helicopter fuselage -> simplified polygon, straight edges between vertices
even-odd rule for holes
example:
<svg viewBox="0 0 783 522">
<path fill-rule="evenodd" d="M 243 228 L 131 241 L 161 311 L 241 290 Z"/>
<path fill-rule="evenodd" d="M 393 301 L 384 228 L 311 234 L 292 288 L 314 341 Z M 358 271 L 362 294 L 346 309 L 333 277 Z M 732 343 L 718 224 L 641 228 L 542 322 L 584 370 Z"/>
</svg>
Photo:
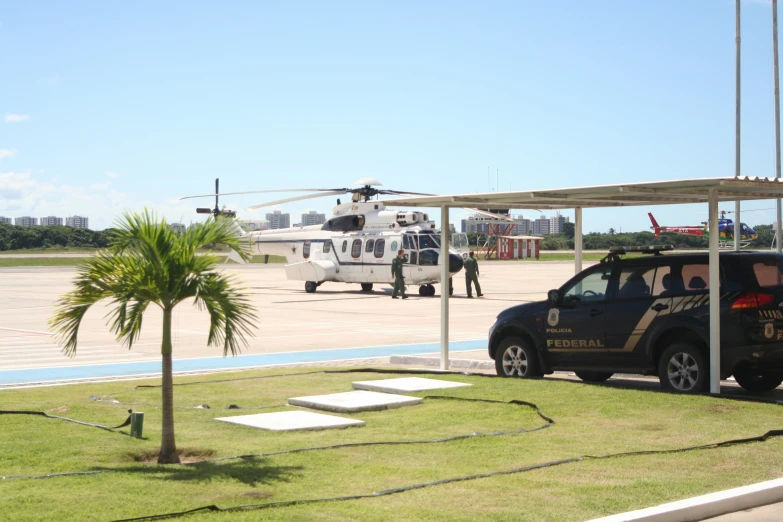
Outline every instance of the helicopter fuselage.
<svg viewBox="0 0 783 522">
<path fill-rule="evenodd" d="M 394 283 L 390 265 L 400 249 L 405 251 L 406 261 L 403 270 L 406 285 L 429 285 L 440 282 L 440 232 L 423 212 L 387 210 L 380 201 L 347 203 L 335 207 L 333 216 L 320 225 L 261 231 L 247 234 L 253 253 L 284 256 L 287 260 L 286 269 L 287 278 L 320 284 L 327 281 L 364 284 L 377 283 Z M 462 256 L 449 248 L 449 274 L 453 275 L 462 269 Z"/>
</svg>

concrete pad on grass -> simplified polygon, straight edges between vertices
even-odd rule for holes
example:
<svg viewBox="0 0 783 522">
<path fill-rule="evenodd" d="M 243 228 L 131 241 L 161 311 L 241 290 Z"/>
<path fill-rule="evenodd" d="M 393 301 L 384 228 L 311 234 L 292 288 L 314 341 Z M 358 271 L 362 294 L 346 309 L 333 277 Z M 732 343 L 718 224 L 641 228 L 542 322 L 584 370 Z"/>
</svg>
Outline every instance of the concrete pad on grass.
<svg viewBox="0 0 783 522">
<path fill-rule="evenodd" d="M 366 411 L 376 411 L 420 404 L 423 399 L 368 391 L 354 391 L 334 394 L 289 398 L 287 402 L 291 405 L 341 413 L 348 413 Z"/>
<path fill-rule="evenodd" d="M 472 386 L 471 384 L 449 381 L 416 377 L 408 377 L 406 378 L 383 379 L 377 380 L 353 382 L 352 385 L 354 389 L 397 394 L 426 391 L 431 390 L 452 388 L 468 386 Z"/>
<path fill-rule="evenodd" d="M 267 430 L 278 431 L 311 430 L 352 427 L 365 425 L 364 421 L 316 413 L 299 411 L 278 412 L 217 418 L 215 420 Z"/>
</svg>

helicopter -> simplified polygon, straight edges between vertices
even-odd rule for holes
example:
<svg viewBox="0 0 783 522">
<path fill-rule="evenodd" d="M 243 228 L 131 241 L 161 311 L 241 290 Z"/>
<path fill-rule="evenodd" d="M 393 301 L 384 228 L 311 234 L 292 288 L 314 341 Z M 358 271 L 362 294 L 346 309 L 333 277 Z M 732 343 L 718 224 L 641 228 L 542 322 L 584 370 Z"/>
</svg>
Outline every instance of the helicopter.
<svg viewBox="0 0 783 522">
<path fill-rule="evenodd" d="M 235 220 L 237 234 L 248 239 L 253 254 L 285 256 L 287 262 L 285 269 L 287 279 L 304 281 L 305 292 L 313 293 L 325 282 L 359 283 L 363 292 L 371 292 L 375 283 L 393 284 L 391 264 L 401 248 L 405 254 L 403 273 L 406 285 L 419 285 L 419 296 L 435 296 L 434 283 L 440 283 L 441 234 L 426 212 L 387 209 L 382 201 L 371 198 L 381 195 L 432 195 L 412 192 L 378 189 L 382 184 L 374 178 L 363 178 L 356 181 L 358 187 L 326 189 L 282 189 L 219 193 L 219 179 L 215 179 L 215 193 L 181 198 L 215 197 L 215 208 L 196 208 L 197 213 L 236 218 L 236 212 L 219 207 L 218 196 L 280 192 L 314 192 L 310 194 L 271 201 L 248 207 L 248 211 L 290 202 L 333 195 L 351 194 L 351 201 L 343 203 L 338 199 L 332 215 L 321 225 L 301 226 L 279 229 L 245 232 Z M 452 248 L 448 248 L 448 270 L 451 277 L 463 268 L 463 257 Z M 449 283 L 449 295 L 454 292 Z"/>
<path fill-rule="evenodd" d="M 652 213 L 647 213 L 652 223 L 652 229 L 656 238 L 663 232 L 691 235 L 703 237 L 709 237 L 709 233 L 707 222 L 703 222 L 699 225 L 669 226 L 660 226 L 654 217 Z M 720 216 L 718 221 L 719 231 L 719 248 L 724 249 L 733 248 L 735 228 L 734 222 L 730 219 L 726 218 L 726 214 L 732 213 L 731 211 L 719 210 Z M 752 240 L 759 236 L 754 230 L 744 223 L 740 223 L 740 247 L 745 248 L 749 246 Z"/>
</svg>

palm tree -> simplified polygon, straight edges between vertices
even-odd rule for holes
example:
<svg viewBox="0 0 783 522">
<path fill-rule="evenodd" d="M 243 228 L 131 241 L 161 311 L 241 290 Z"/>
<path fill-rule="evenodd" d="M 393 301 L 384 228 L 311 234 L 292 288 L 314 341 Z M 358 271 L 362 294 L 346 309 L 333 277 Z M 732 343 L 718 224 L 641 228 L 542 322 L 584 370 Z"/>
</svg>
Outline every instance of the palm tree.
<svg viewBox="0 0 783 522">
<path fill-rule="evenodd" d="M 77 336 L 82 320 L 91 305 L 108 298 L 115 308 L 107 315 L 111 330 L 129 350 L 140 335 L 143 313 L 152 302 L 163 310 L 162 359 L 162 438 L 158 464 L 179 463 L 174 434 L 171 329 L 173 308 L 184 300 L 192 298 L 200 309 L 206 309 L 211 319 L 207 345 L 222 345 L 224 354 L 237 355 L 254 325 L 255 315 L 247 295 L 236 289 L 236 279 L 216 271 L 217 258 L 213 255 L 197 255 L 198 248 L 212 244 L 224 244 L 247 260 L 250 250 L 236 233 L 233 222 L 224 217 L 210 218 L 204 224 L 193 226 L 183 235 L 177 235 L 167 224 L 145 209 L 143 214 L 125 214 L 117 223 L 118 227 L 107 250 L 100 251 L 79 268 L 74 289 L 60 298 L 50 324 L 66 354 L 73 357 L 77 347 Z"/>
</svg>

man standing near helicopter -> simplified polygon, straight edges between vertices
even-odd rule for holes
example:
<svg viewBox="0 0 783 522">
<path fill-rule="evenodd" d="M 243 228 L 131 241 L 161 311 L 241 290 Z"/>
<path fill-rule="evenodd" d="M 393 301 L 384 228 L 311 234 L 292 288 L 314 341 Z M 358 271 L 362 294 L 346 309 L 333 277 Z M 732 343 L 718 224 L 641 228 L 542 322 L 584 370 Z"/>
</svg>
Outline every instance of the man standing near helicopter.
<svg viewBox="0 0 783 522">
<path fill-rule="evenodd" d="M 392 298 L 397 299 L 398 290 L 402 295 L 402 299 L 407 299 L 405 292 L 405 288 L 403 274 L 404 254 L 404 250 L 400 249 L 396 258 L 392 262 L 391 266 L 392 274 L 395 278 Z"/>
<path fill-rule="evenodd" d="M 464 263 L 466 281 L 467 297 L 472 299 L 472 291 L 471 282 L 476 286 L 477 297 L 481 297 L 484 295 L 481 291 L 480 285 L 478 281 L 479 270 L 477 261 L 474 256 L 474 252 L 470 251 L 468 259 Z"/>
</svg>

